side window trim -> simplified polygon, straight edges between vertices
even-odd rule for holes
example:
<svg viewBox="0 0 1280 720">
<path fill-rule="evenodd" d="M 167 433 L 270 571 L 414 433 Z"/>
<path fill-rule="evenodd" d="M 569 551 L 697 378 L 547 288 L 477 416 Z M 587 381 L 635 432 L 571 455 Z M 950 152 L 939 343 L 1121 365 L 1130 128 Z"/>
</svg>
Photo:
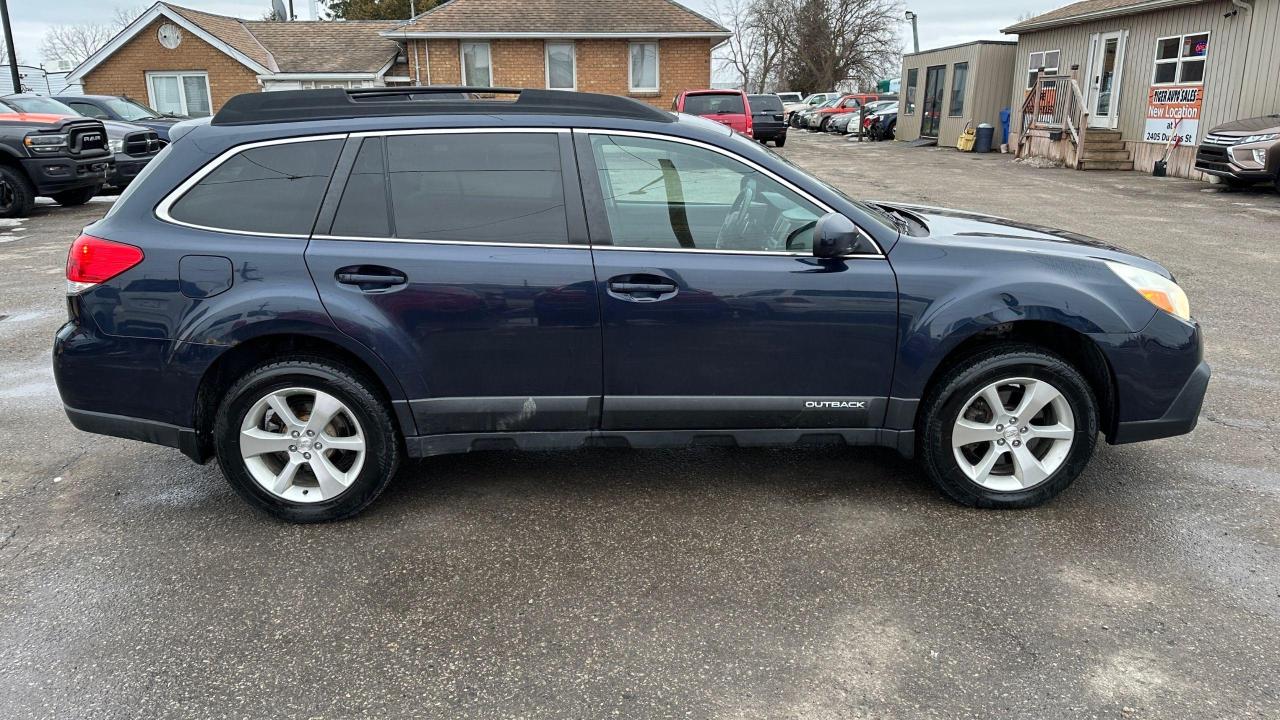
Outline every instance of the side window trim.
<svg viewBox="0 0 1280 720">
<path fill-rule="evenodd" d="M 780 257 L 809 256 L 810 253 L 760 250 L 737 250 L 706 248 L 650 248 L 613 245 L 604 207 L 602 189 L 599 184 L 599 173 L 590 146 L 589 135 L 609 135 L 649 139 L 679 143 L 708 150 L 740 163 L 773 180 L 812 203 L 825 213 L 838 212 L 829 205 L 799 186 L 749 159 L 714 145 L 691 139 L 651 132 L 584 128 L 574 128 L 574 135 L 583 137 L 586 142 L 576 143 L 578 160 L 593 249 L 611 251 L 676 252 L 713 254 L 758 255 Z M 876 252 L 846 256 L 853 259 L 881 259 L 885 257 L 883 249 L 873 236 L 855 223 L 859 232 Z"/>
<path fill-rule="evenodd" d="M 164 222 L 175 225 L 220 233 L 249 236 L 306 239 L 312 234 L 256 232 L 202 225 L 179 220 L 170 215 L 172 207 L 198 183 L 225 163 L 241 153 L 258 148 L 280 145 L 335 140 L 346 140 L 350 135 L 344 133 L 291 138 L 277 139 L 243 144 L 230 148 L 205 165 L 179 185 L 162 199 L 155 208 L 154 213 L 157 218 Z"/>
<path fill-rule="evenodd" d="M 462 127 L 363 131 L 350 133 L 347 148 L 352 148 L 351 165 L 342 168 L 341 183 L 336 172 L 329 191 L 333 198 L 333 213 L 324 224 L 317 223 L 314 239 L 332 240 L 473 246 L 575 249 L 589 249 L 589 241 L 585 208 L 578 201 L 583 200 L 584 194 L 579 180 L 582 174 L 574 157 L 571 132 L 568 128 L 510 127 Z M 391 208 L 391 189 L 387 187 L 388 216 L 392 237 L 337 234 L 329 234 L 336 218 L 336 210 L 351 174 L 360 145 L 367 138 L 383 138 L 383 153 L 387 152 L 386 138 L 398 136 L 482 134 L 557 134 L 559 142 L 562 177 L 568 235 L 568 243 L 508 243 L 471 240 L 457 240 L 395 237 L 395 218 Z M 326 207 L 331 197 L 326 196 Z"/>
</svg>

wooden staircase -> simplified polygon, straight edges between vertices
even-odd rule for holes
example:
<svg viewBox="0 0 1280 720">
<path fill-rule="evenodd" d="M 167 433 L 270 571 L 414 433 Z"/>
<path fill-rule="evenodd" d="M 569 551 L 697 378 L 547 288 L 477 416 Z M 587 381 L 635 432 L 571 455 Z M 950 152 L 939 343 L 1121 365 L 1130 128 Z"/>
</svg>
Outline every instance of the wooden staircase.
<svg viewBox="0 0 1280 720">
<path fill-rule="evenodd" d="M 1132 171 L 1134 167 L 1133 157 L 1122 140 L 1120 131 L 1088 128 L 1084 132 L 1082 139 L 1081 158 L 1078 165 L 1079 170 L 1121 170 Z"/>
</svg>

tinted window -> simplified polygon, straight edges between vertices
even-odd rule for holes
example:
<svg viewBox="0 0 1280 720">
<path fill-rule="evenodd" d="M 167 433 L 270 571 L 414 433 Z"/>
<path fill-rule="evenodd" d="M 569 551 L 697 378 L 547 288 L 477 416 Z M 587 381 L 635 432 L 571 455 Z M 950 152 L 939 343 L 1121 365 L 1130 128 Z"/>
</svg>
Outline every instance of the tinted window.
<svg viewBox="0 0 1280 720">
<path fill-rule="evenodd" d="M 385 163 L 382 138 L 365 138 L 343 192 L 331 231 L 335 235 L 380 238 L 390 237 L 392 233 L 389 222 L 386 186 Z"/>
<path fill-rule="evenodd" d="M 614 246 L 645 248 L 720 249 L 746 251 L 810 251 L 813 224 L 822 214 L 819 208 L 781 184 L 749 166 L 711 150 L 675 142 L 620 136 L 592 135 L 592 146 Z"/>
<path fill-rule="evenodd" d="M 169 213 L 175 220 L 202 226 L 235 231 L 306 235 L 310 233 L 342 144 L 342 140 L 325 140 L 272 145 L 242 151 L 222 164 L 202 179 L 173 205 Z"/>
<path fill-rule="evenodd" d="M 783 108 L 782 102 L 779 97 L 772 95 L 753 95 L 749 97 L 749 104 L 753 112 L 761 113 L 766 112 L 781 112 Z"/>
<path fill-rule="evenodd" d="M 684 112 L 697 115 L 711 115 L 722 113 L 744 114 L 744 107 L 741 96 L 725 94 L 704 94 L 702 95 L 688 95 L 685 99 Z"/>
<path fill-rule="evenodd" d="M 69 106 L 80 114 L 89 117 L 101 119 L 109 119 L 109 115 L 103 110 L 94 105 L 86 103 L 78 102 L 68 102 Z"/>
<path fill-rule="evenodd" d="M 558 137 L 550 133 L 479 133 L 471 134 L 434 134 L 391 136 L 385 141 L 396 236 L 405 238 L 516 243 L 567 243 L 567 226 Z"/>
</svg>

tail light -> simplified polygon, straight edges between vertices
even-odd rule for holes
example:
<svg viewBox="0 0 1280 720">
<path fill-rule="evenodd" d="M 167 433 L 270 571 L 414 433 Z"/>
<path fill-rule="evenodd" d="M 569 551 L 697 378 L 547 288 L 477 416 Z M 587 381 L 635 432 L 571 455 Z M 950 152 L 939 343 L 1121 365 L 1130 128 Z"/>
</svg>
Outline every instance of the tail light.
<svg viewBox="0 0 1280 720">
<path fill-rule="evenodd" d="M 137 265 L 145 258 L 142 250 L 134 246 L 103 239 L 82 233 L 73 243 L 69 252 L 66 269 L 67 289 L 68 294 L 76 294 L 112 278 Z"/>
</svg>

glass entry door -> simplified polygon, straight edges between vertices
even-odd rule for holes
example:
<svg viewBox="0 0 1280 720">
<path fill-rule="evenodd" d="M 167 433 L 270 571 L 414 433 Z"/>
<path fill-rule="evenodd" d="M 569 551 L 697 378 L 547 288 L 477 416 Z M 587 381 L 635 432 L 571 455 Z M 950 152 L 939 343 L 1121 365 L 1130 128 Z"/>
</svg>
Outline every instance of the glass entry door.
<svg viewBox="0 0 1280 720">
<path fill-rule="evenodd" d="M 1123 31 L 1100 34 L 1094 47 L 1094 52 L 1090 66 L 1092 70 L 1089 80 L 1090 114 L 1089 126 L 1094 127 L 1113 127 L 1117 117 L 1121 67 L 1123 59 Z"/>
<path fill-rule="evenodd" d="M 920 135 L 925 137 L 938 138 L 945 80 L 945 66 L 934 66 L 927 68 Z"/>
</svg>

